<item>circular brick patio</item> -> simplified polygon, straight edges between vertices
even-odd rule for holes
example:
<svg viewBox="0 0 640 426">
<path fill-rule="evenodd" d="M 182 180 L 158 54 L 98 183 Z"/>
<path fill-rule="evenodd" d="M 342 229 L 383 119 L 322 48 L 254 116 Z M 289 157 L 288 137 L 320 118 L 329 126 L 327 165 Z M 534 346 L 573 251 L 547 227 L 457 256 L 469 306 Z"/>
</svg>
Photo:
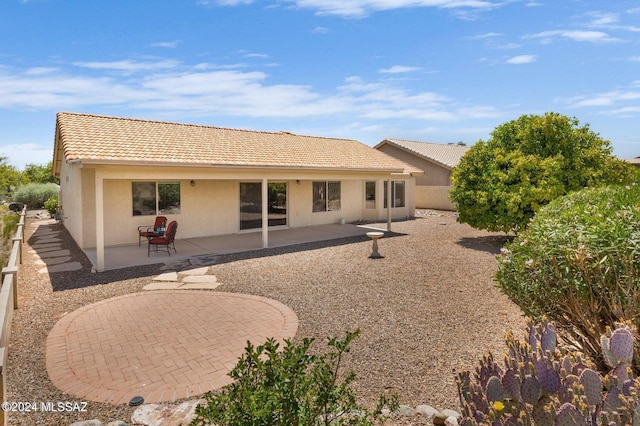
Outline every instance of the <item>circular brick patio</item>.
<svg viewBox="0 0 640 426">
<path fill-rule="evenodd" d="M 281 339 L 294 337 L 298 324 L 297 316 L 290 308 L 276 301 L 256 296 L 231 293 L 177 290 L 179 291 L 151 291 L 126 295 L 105 300 L 83 307 L 63 317 L 51 330 L 46 343 L 46 367 L 52 382 L 61 390 L 80 399 L 117 404 L 126 403 L 134 396 L 142 396 L 146 403 L 158 403 L 193 397 L 231 382 L 227 375 L 244 351 L 248 339 L 255 345 L 261 344 L 269 337 Z"/>
</svg>

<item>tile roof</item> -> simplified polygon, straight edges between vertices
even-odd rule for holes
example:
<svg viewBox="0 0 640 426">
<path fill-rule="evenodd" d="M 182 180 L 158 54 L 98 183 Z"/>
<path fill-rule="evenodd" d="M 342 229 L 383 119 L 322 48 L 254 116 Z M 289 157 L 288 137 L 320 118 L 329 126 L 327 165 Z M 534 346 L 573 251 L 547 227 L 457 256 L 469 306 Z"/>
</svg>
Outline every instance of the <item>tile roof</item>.
<svg viewBox="0 0 640 426">
<path fill-rule="evenodd" d="M 438 163 L 450 169 L 457 165 L 462 157 L 471 147 L 464 146 L 444 144 L 403 140 L 397 139 L 385 139 L 374 147 L 377 149 L 385 144 L 389 144 L 424 158 Z"/>
<path fill-rule="evenodd" d="M 57 114 L 54 160 L 54 171 L 58 162 L 75 160 L 86 163 L 101 164 L 107 163 L 142 164 L 280 167 L 284 168 L 297 167 L 325 169 L 382 171 L 410 173 L 421 173 L 418 169 L 355 140 L 306 136 L 283 132 L 264 132 L 155 121 L 61 112 Z"/>
</svg>

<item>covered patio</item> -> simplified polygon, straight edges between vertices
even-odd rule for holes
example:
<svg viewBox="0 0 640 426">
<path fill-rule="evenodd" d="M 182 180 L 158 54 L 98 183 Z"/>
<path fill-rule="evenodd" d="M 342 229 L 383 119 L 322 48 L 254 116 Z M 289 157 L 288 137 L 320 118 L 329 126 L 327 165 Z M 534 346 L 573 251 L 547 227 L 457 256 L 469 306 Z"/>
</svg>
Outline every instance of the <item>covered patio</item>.
<svg viewBox="0 0 640 426">
<path fill-rule="evenodd" d="M 141 245 L 135 244 L 104 247 L 104 263 L 108 270 L 168 262 L 203 256 L 212 256 L 257 250 L 263 249 L 263 237 L 261 232 L 242 233 L 196 238 L 176 239 L 175 244 L 177 253 L 172 253 L 170 257 L 166 252 L 162 251 L 157 252 L 151 251 L 150 256 L 147 255 L 147 244 L 144 240 Z M 296 228 L 269 230 L 269 248 L 280 247 L 359 236 L 365 236 L 368 231 L 386 231 L 388 225 L 384 223 L 375 223 L 366 225 L 342 224 L 333 224 Z M 83 250 L 95 267 L 98 265 L 97 248 Z"/>
</svg>

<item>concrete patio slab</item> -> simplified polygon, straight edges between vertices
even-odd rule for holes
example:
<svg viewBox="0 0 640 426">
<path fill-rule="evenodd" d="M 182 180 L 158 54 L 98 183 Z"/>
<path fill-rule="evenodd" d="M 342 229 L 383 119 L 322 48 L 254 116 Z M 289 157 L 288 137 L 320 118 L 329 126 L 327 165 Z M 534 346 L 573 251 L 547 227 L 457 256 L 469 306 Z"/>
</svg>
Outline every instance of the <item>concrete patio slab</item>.
<svg viewBox="0 0 640 426">
<path fill-rule="evenodd" d="M 260 232 L 251 232 L 209 237 L 180 239 L 175 240 L 176 253 L 151 252 L 148 257 L 146 244 L 139 247 L 137 243 L 129 245 L 105 247 L 105 269 L 117 269 L 142 265 L 185 261 L 189 258 L 189 262 L 179 263 L 176 269 L 194 265 L 201 266 L 214 264 L 218 255 L 262 249 L 262 236 Z M 379 224 L 370 226 L 347 224 L 332 224 L 326 225 L 273 230 L 269 230 L 269 247 L 271 248 L 357 236 L 364 236 L 370 230 L 379 230 Z M 93 264 L 97 264 L 96 248 L 84 250 L 87 256 Z"/>
</svg>

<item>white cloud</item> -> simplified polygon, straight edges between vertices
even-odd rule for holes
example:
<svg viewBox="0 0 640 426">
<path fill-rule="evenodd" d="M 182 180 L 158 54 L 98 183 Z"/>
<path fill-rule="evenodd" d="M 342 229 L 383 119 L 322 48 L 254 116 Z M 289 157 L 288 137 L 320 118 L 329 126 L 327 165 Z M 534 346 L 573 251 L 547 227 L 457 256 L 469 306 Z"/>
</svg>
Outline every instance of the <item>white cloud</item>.
<svg viewBox="0 0 640 426">
<path fill-rule="evenodd" d="M 247 53 L 242 56 L 245 58 L 251 58 L 268 59 L 269 57 L 269 55 L 267 54 L 255 53 Z"/>
<path fill-rule="evenodd" d="M 573 30 L 556 30 L 552 31 L 545 31 L 523 37 L 529 39 L 541 39 L 543 43 L 550 43 L 553 39 L 560 38 L 570 39 L 571 40 L 581 42 L 604 43 L 619 42 L 623 40 L 612 37 L 605 32 L 597 31 Z"/>
<path fill-rule="evenodd" d="M 172 41 L 168 42 L 161 42 L 151 43 L 150 46 L 155 47 L 167 48 L 172 49 L 177 47 L 178 43 L 177 41 Z"/>
<path fill-rule="evenodd" d="M 611 115 L 626 114 L 639 108 L 638 103 L 640 100 L 640 91 L 637 82 L 632 82 L 627 88 L 619 88 L 606 92 L 583 95 L 558 100 L 572 108 L 594 108 L 617 107 L 614 109 L 602 109 L 599 113 Z"/>
<path fill-rule="evenodd" d="M 462 9 L 473 10 L 488 10 L 501 6 L 503 2 L 492 0 L 284 0 L 293 4 L 297 7 L 316 10 L 319 15 L 336 15 L 346 17 L 363 17 L 375 12 L 389 10 L 405 8 L 426 7 L 433 7 L 454 10 Z M 222 4 L 238 4 L 251 2 L 249 0 L 245 1 L 237 0 L 225 0 Z M 210 4 L 213 1 L 201 1 L 200 3 Z"/>
<path fill-rule="evenodd" d="M 95 69 L 103 69 L 130 72 L 134 72 L 176 68 L 179 64 L 179 61 L 169 60 L 165 60 L 154 62 L 140 62 L 128 60 L 121 60 L 123 61 L 101 62 L 75 62 L 74 65 L 79 67 Z"/>
<path fill-rule="evenodd" d="M 149 72 L 128 75 L 127 79 L 98 75 L 89 76 L 58 71 L 28 74 L 20 70 L 0 68 L 0 108 L 40 110 L 88 109 L 92 111 L 116 108 L 120 111 L 154 111 L 160 114 L 167 113 L 174 117 L 185 116 L 195 117 L 199 116 L 279 118 L 324 118 L 362 120 L 366 126 L 372 124 L 370 120 L 402 119 L 428 121 L 450 121 L 467 118 L 500 117 L 500 112 L 492 107 L 484 105 L 461 104 L 448 96 L 432 91 L 416 91 L 392 81 L 366 81 L 358 77 L 348 77 L 340 87 L 322 93 L 306 85 L 270 83 L 271 76 L 263 72 L 213 68 L 199 65 L 191 67 L 180 66 L 173 69 L 152 68 Z M 93 64 L 93 74 L 107 73 L 126 61 Z M 140 67 L 126 65 L 124 69 L 140 69 Z"/>
<path fill-rule="evenodd" d="M 312 33 L 317 34 L 326 34 L 330 32 L 330 29 L 326 27 L 320 26 L 316 27 L 312 30 Z"/>
<path fill-rule="evenodd" d="M 26 69 L 26 74 L 29 75 L 41 75 L 53 73 L 59 70 L 57 68 L 47 67 L 35 67 L 27 70 Z"/>
<path fill-rule="evenodd" d="M 211 5 L 230 6 L 234 6 L 242 4 L 249 4 L 253 3 L 253 0 L 198 0 L 196 3 L 200 5 L 210 6 Z"/>
<path fill-rule="evenodd" d="M 35 164 L 44 165 L 51 161 L 52 161 L 52 148 L 50 144 L 44 145 L 33 143 L 24 143 L 22 144 L 15 144 L 3 145 L 0 149 L 0 153 L 7 156 L 10 164 L 14 166 L 19 170 L 23 170 L 27 164 Z"/>
<path fill-rule="evenodd" d="M 422 68 L 417 67 L 413 67 L 400 65 L 395 65 L 391 67 L 386 69 L 380 69 L 379 72 L 382 73 L 390 74 L 407 73 L 418 71 Z"/>
<path fill-rule="evenodd" d="M 538 57 L 537 55 L 519 55 L 509 58 L 506 62 L 506 63 L 511 64 L 525 64 L 532 63 L 536 61 Z"/>
</svg>

